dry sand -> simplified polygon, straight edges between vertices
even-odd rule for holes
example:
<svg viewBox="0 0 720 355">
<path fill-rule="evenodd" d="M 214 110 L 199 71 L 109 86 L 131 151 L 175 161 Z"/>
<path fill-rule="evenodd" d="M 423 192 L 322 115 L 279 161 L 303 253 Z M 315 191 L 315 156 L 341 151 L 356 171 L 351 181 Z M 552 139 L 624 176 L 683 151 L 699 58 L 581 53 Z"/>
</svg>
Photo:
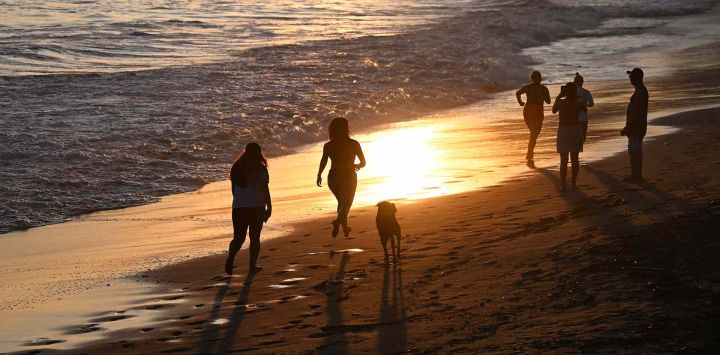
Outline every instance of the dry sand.
<svg viewBox="0 0 720 355">
<path fill-rule="evenodd" d="M 677 114 L 654 122 L 684 127 L 681 132 L 659 138 L 645 146 L 647 184 L 631 186 L 620 181 L 629 168 L 624 154 L 584 166 L 580 171 L 579 190 L 559 194 L 557 172 L 541 167 L 534 173 L 487 189 L 400 205 L 398 216 L 404 232 L 402 261 L 385 266 L 374 224 L 374 207 L 353 210 L 351 220 L 354 230 L 350 238 L 331 239 L 328 218 L 298 223 L 290 236 L 263 243 L 260 263 L 265 270 L 248 278 L 245 250 L 238 256 L 236 277 L 223 276 L 223 256 L 212 256 L 174 265 L 151 273 L 151 277 L 183 292 L 154 299 L 147 312 L 158 311 L 166 320 L 160 327 L 124 330 L 75 352 L 100 353 L 151 353 L 168 352 L 217 353 L 245 351 L 263 353 L 454 352 L 600 352 L 619 353 L 720 351 L 720 270 L 720 242 L 717 238 L 720 227 L 720 159 L 715 148 L 720 141 L 720 108 Z M 86 331 L 113 321 L 112 317 L 99 317 Z M 122 315 L 124 310 L 106 310 L 106 314 Z"/>
</svg>

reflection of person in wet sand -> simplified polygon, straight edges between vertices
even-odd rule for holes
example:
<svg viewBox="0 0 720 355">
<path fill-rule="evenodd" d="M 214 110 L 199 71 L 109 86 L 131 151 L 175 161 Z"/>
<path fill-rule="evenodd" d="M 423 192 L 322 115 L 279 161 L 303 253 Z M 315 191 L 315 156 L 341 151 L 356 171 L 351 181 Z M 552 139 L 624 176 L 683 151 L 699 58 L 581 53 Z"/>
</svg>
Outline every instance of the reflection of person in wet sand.
<svg viewBox="0 0 720 355">
<path fill-rule="evenodd" d="M 226 274 L 232 274 L 234 259 L 244 242 L 249 228 L 250 242 L 249 272 L 253 273 L 262 270 L 256 264 L 260 249 L 260 238 L 263 222 L 267 222 L 272 213 L 272 207 L 269 189 L 269 176 L 266 160 L 262 154 L 261 147 L 254 142 L 247 145 L 244 153 L 236 160 L 231 169 L 230 177 L 233 197 L 232 216 L 234 235 L 229 247 L 229 251 L 225 266 Z"/>
<path fill-rule="evenodd" d="M 528 167 L 534 168 L 534 148 L 542 127 L 544 116 L 544 109 L 543 103 L 551 103 L 549 91 L 547 87 L 541 84 L 542 77 L 539 71 L 533 71 L 530 76 L 532 83 L 528 84 L 524 86 L 516 92 L 516 97 L 520 106 L 523 106 L 523 116 L 530 133 L 526 157 Z M 522 94 L 526 94 L 527 102 L 523 102 L 521 98 Z"/>
<path fill-rule="evenodd" d="M 349 236 L 351 229 L 348 225 L 347 216 L 354 200 L 357 184 L 357 171 L 366 165 L 365 158 L 360 145 L 356 140 L 349 138 L 349 124 L 347 119 L 339 117 L 330 122 L 329 135 L 330 141 L 324 145 L 316 182 L 318 187 L 322 186 L 322 174 L 326 166 L 329 157 L 331 161 L 331 166 L 328 176 L 328 185 L 338 202 L 337 211 L 337 217 L 333 222 L 332 236 L 336 237 L 341 225 L 345 236 Z M 359 164 L 355 164 L 356 156 L 359 160 Z"/>
<path fill-rule="evenodd" d="M 572 162 L 572 188 L 576 188 L 577 177 L 579 169 L 579 154 L 583 149 L 583 137 L 581 128 L 578 121 L 578 117 L 582 107 L 577 98 L 577 86 L 573 83 L 569 83 L 561 88 L 561 92 L 556 99 L 552 109 L 553 114 L 559 112 L 559 125 L 558 125 L 556 146 L 561 159 L 560 173 L 561 183 L 561 190 L 566 190 L 566 180 L 568 160 L 568 154 Z"/>
</svg>

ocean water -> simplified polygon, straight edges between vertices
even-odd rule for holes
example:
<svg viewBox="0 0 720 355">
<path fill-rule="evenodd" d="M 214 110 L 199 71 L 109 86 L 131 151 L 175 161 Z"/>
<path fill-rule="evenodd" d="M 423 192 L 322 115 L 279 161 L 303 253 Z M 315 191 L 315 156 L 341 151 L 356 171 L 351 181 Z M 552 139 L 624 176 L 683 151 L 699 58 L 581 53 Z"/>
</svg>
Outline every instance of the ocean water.
<svg viewBox="0 0 720 355">
<path fill-rule="evenodd" d="M 470 1 L 411 0 L 401 1 L 267 1 L 260 4 L 247 1 L 146 1 L 129 3 L 108 1 L 0 1 L 0 200 L 0 233 L 60 221 L 77 214 L 150 202 L 162 195 L 192 190 L 212 181 L 225 178 L 232 159 L 250 139 L 260 142 L 270 155 L 284 154 L 303 144 L 324 139 L 327 122 L 338 114 L 350 118 L 354 128 L 361 129 L 382 123 L 407 119 L 436 110 L 468 104 L 521 83 L 540 57 L 550 62 L 548 80 L 554 81 L 579 67 L 562 56 L 552 56 L 578 41 L 597 43 L 596 47 L 578 58 L 589 68 L 597 54 L 609 58 L 592 74 L 605 77 L 622 71 L 628 60 L 612 62 L 613 58 L 674 41 L 675 37 L 645 39 L 640 43 L 626 40 L 665 23 L 667 18 L 708 10 L 716 1 Z M 609 47 L 618 53 L 604 53 Z"/>
</svg>

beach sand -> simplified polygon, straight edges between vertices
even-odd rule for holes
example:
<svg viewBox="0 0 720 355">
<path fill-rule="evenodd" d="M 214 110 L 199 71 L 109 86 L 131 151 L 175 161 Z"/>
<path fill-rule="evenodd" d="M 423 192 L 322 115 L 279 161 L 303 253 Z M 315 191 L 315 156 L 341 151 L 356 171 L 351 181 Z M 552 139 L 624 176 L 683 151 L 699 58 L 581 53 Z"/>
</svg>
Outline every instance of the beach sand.
<svg viewBox="0 0 720 355">
<path fill-rule="evenodd" d="M 353 209 L 350 220 L 354 230 L 350 238 L 331 239 L 328 217 L 295 224 L 291 235 L 263 243 L 260 262 L 264 269 L 252 277 L 246 276 L 246 250 L 239 254 L 234 278 L 223 275 L 224 255 L 201 258 L 149 272 L 148 277 L 180 292 L 146 301 L 147 312 L 157 311 L 165 320 L 160 326 L 122 330 L 74 352 L 90 353 L 229 352 L 322 353 L 473 352 L 599 352 L 622 353 L 663 352 L 717 352 L 720 348 L 718 304 L 720 300 L 720 241 L 716 238 L 720 225 L 720 179 L 716 173 L 720 160 L 715 148 L 720 140 L 720 108 L 684 112 L 657 120 L 652 124 L 681 126 L 683 130 L 645 144 L 645 185 L 631 185 L 620 182 L 628 171 L 627 155 L 621 154 L 581 167 L 578 191 L 559 193 L 557 172 L 542 166 L 532 173 L 486 189 L 399 205 L 398 219 L 403 228 L 402 261 L 386 266 L 374 223 L 375 207 Z M 92 323 L 102 328 L 112 317 Z M 106 314 L 124 314 L 115 308 Z"/>
</svg>

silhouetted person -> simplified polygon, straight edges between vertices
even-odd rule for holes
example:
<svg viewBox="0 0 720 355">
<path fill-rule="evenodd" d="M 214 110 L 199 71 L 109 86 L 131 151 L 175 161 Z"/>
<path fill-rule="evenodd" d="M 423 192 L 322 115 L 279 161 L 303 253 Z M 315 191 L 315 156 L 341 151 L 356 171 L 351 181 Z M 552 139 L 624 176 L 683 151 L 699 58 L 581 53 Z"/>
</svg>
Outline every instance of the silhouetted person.
<svg viewBox="0 0 720 355">
<path fill-rule="evenodd" d="M 533 71 L 530 76 L 532 83 L 528 84 L 524 86 L 516 92 L 516 97 L 519 105 L 523 107 L 523 116 L 530 133 L 526 158 L 528 167 L 534 168 L 534 148 L 542 127 L 544 116 L 543 102 L 549 104 L 551 100 L 548 88 L 541 84 L 542 77 L 539 71 Z M 521 97 L 522 93 L 526 95 L 527 102 L 523 102 Z"/>
<path fill-rule="evenodd" d="M 643 181 L 642 174 L 642 167 L 643 161 L 642 146 L 643 140 L 647 130 L 647 119 L 649 99 L 649 94 L 643 82 L 644 72 L 639 68 L 635 68 L 628 72 L 630 81 L 635 89 L 627 108 L 626 125 L 621 131 L 621 135 L 627 136 L 628 140 L 628 150 L 630 158 L 631 168 L 631 175 L 622 181 L 633 183 L 638 183 Z"/>
<path fill-rule="evenodd" d="M 244 152 L 234 163 L 231 169 L 230 177 L 233 200 L 232 216 L 234 236 L 229 246 L 229 252 L 224 269 L 228 275 L 232 274 L 234 258 L 242 246 L 249 229 L 250 241 L 250 247 L 249 273 L 255 273 L 262 269 L 256 265 L 260 249 L 260 236 L 263 224 L 269 219 L 272 213 L 272 206 L 269 188 L 269 175 L 267 167 L 267 162 L 262 153 L 261 148 L 257 143 L 252 142 L 247 145 Z"/>
<path fill-rule="evenodd" d="M 594 106 L 594 101 L 591 92 L 583 87 L 584 79 L 579 73 L 575 73 L 574 82 L 577 87 L 577 95 L 578 101 L 582 106 L 578 119 L 582 132 L 582 138 L 584 143 L 586 139 L 588 127 L 588 111 L 587 109 Z"/>
<path fill-rule="evenodd" d="M 561 92 L 556 99 L 552 109 L 553 114 L 559 112 L 559 125 L 558 125 L 556 146 L 561 159 L 560 173 L 561 185 L 561 190 L 565 192 L 568 160 L 569 155 L 572 162 L 572 187 L 576 188 L 577 177 L 579 169 L 579 154 L 583 149 L 583 142 L 582 131 L 578 119 L 582 106 L 578 101 L 577 94 L 577 86 L 573 83 L 568 83 L 561 88 Z"/>
<path fill-rule="evenodd" d="M 337 218 L 333 222 L 332 236 L 336 238 L 341 225 L 345 236 L 349 236 L 351 229 L 347 223 L 347 216 L 354 200 L 357 184 L 357 176 L 356 171 L 364 167 L 366 163 L 360 144 L 349 137 L 349 124 L 347 119 L 339 117 L 332 120 L 329 126 L 329 135 L 330 141 L 323 146 L 323 154 L 320 163 L 317 178 L 317 186 L 322 187 L 322 173 L 326 166 L 329 157 L 331 161 L 331 166 L 328 176 L 328 184 L 338 203 L 337 210 Z M 356 156 L 359 160 L 359 164 L 355 164 Z"/>
</svg>

